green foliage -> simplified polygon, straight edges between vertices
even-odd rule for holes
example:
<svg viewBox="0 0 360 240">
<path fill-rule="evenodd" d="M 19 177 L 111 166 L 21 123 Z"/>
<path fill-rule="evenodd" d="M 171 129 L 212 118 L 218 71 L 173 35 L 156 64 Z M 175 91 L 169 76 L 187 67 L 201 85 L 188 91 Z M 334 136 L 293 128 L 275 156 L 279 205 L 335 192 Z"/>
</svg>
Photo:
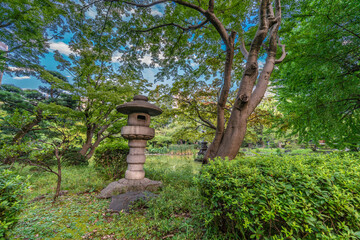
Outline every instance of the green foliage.
<svg viewBox="0 0 360 240">
<path fill-rule="evenodd" d="M 74 9 L 74 1 L 54 0 L 5 0 L 0 2 L 0 41 L 5 43 L 8 47 L 8 52 L 4 55 L 0 49 L 0 72 L 2 72 L 10 67 L 14 68 L 7 73 L 19 75 L 26 73 L 27 74 L 37 74 L 38 72 L 33 70 L 39 70 L 43 67 L 40 64 L 40 58 L 44 56 L 44 53 L 47 53 L 49 48 L 49 41 L 61 38 L 61 34 L 67 31 L 67 27 L 64 24 L 66 17 L 70 16 L 69 12 Z"/>
<path fill-rule="evenodd" d="M 24 201 L 23 197 L 26 193 L 28 184 L 26 179 L 15 174 L 11 171 L 6 169 L 0 169 L 0 231 L 0 239 L 4 239 L 7 235 L 9 231 L 13 228 L 18 221 L 19 214 L 23 210 L 24 206 Z"/>
<path fill-rule="evenodd" d="M 74 166 L 85 166 L 89 164 L 89 163 L 85 156 L 84 156 L 79 153 L 80 149 L 81 148 L 74 148 L 74 147 L 69 149 L 63 154 L 62 159 L 65 165 Z"/>
<path fill-rule="evenodd" d="M 205 206 L 202 218 L 211 229 L 218 229 L 227 234 L 228 238 L 254 239 L 358 239 L 360 226 L 360 171 L 359 167 L 360 161 L 356 156 L 346 154 L 341 157 L 337 155 L 322 155 L 306 157 L 302 156 L 272 156 L 248 158 L 241 158 L 231 161 L 225 161 L 218 159 L 203 168 L 201 174 L 197 179 Z"/>
<path fill-rule="evenodd" d="M 359 96 L 360 78 L 359 52 L 360 38 L 358 33 L 360 28 L 359 14 L 360 10 L 359 1 L 355 0 L 342 1 L 338 0 L 306 0 L 302 1 L 289 1 L 286 6 L 288 13 L 284 18 L 282 29 L 283 43 L 286 44 L 288 55 L 285 60 L 279 67 L 276 84 L 277 96 L 279 103 L 278 109 L 284 114 L 284 121 L 280 124 L 286 128 L 295 129 L 294 134 L 298 134 L 301 140 L 305 142 L 322 140 L 336 148 L 354 148 L 359 147 L 360 135 L 359 121 L 360 117 L 360 100 Z"/>
<path fill-rule="evenodd" d="M 167 146 L 161 147 L 152 147 L 151 144 L 148 148 L 147 146 L 147 151 L 152 154 L 177 154 L 181 155 L 192 154 L 195 152 L 198 147 L 198 145 L 191 144 L 187 144 L 177 145 L 173 144 L 166 147 Z"/>
<path fill-rule="evenodd" d="M 108 179 L 118 179 L 123 178 L 127 167 L 126 158 L 129 152 L 129 148 L 126 141 L 113 141 L 111 142 L 107 142 L 97 148 L 94 158 L 95 163 L 95 167 L 101 175 Z"/>
</svg>

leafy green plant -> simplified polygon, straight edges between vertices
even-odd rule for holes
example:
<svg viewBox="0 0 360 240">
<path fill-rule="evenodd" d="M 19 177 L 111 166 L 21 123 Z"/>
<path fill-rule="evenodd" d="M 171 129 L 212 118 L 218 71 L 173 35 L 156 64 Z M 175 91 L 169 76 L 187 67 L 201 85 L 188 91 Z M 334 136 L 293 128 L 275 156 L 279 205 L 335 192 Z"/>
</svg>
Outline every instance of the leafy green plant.
<svg viewBox="0 0 360 240">
<path fill-rule="evenodd" d="M 126 141 L 119 141 L 117 142 L 108 142 L 98 147 L 94 159 L 95 163 L 95 167 L 101 175 L 108 179 L 118 179 L 123 177 L 127 167 L 126 158 L 129 152 L 129 148 Z"/>
<path fill-rule="evenodd" d="M 198 145 L 194 144 L 189 144 L 191 145 L 186 144 L 178 145 L 172 144 L 174 145 L 170 145 L 167 147 L 152 147 L 150 145 L 147 149 L 148 152 L 152 154 L 164 154 L 183 155 L 191 155 L 197 151 Z"/>
<path fill-rule="evenodd" d="M 225 233 L 229 237 L 247 239 L 255 238 L 260 239 L 353 239 L 359 238 L 360 220 L 360 159 L 352 155 L 347 154 L 341 157 L 337 155 L 293 156 L 278 156 L 274 155 L 265 157 L 239 158 L 233 161 L 224 161 L 219 159 L 204 167 L 201 174 L 197 179 L 205 206 L 202 218 L 209 228 Z"/>
<path fill-rule="evenodd" d="M 0 169 L 0 176 L 1 174 L 0 183 L 0 239 L 6 238 L 9 230 L 13 228 L 18 221 L 18 216 L 21 211 L 24 207 L 24 203 L 23 196 L 26 193 L 28 185 L 26 179 L 15 174 L 11 171 L 7 169 Z"/>
<path fill-rule="evenodd" d="M 66 152 L 65 152 L 63 156 L 63 160 L 66 165 L 75 166 L 85 166 L 89 164 L 89 163 L 85 156 L 84 156 L 79 153 L 80 149 L 78 148 L 71 148 Z"/>
</svg>

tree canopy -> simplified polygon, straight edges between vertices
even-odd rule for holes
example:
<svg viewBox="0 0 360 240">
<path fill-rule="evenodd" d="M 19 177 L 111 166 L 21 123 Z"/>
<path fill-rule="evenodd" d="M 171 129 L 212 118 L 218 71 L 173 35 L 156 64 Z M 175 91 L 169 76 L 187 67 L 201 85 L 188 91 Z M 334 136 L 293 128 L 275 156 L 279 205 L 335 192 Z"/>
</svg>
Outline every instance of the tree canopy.
<svg viewBox="0 0 360 240">
<path fill-rule="evenodd" d="M 293 129 L 293 133 L 298 134 L 303 141 L 317 140 L 324 140 L 328 143 L 338 148 L 355 145 L 360 142 L 360 63 L 360 37 L 359 33 L 360 27 L 360 2 L 355 0 L 341 1 L 329 1 L 307 0 L 286 5 L 289 9 L 281 31 L 288 50 L 288 56 L 279 68 L 276 85 L 279 104 L 278 108 L 284 115 L 283 124 Z"/>
<path fill-rule="evenodd" d="M 66 17 L 71 16 L 75 13 L 74 8 L 76 4 L 71 1 L 57 0 L 13 0 L 9 1 L 1 1 L 0 6 L 0 42 L 2 42 L 9 48 L 5 51 L 0 49 L 0 72 L 5 72 L 19 74 L 23 73 L 37 75 L 43 67 L 40 63 L 40 59 L 48 52 L 50 42 L 62 37 L 67 30 L 66 22 Z"/>
</svg>

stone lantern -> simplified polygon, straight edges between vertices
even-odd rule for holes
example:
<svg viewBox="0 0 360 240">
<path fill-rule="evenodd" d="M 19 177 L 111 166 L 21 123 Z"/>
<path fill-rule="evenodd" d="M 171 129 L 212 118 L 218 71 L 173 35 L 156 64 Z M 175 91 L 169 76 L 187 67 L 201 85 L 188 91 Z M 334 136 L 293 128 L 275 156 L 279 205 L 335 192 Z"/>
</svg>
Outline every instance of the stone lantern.
<svg viewBox="0 0 360 240">
<path fill-rule="evenodd" d="M 100 192 L 99 198 L 108 198 L 112 196 L 114 192 L 119 193 L 123 193 L 129 191 L 135 191 L 154 190 L 160 186 L 161 186 L 161 182 L 155 181 L 145 178 L 145 172 L 143 168 L 146 158 L 145 154 L 146 142 L 155 136 L 155 130 L 149 127 L 150 123 L 150 117 L 159 115 L 163 112 L 160 108 L 148 102 L 148 98 L 142 95 L 138 95 L 133 98 L 134 101 L 123 104 L 117 107 L 118 112 L 128 115 L 128 119 L 127 126 L 122 127 L 121 134 L 124 138 L 129 140 L 128 144 L 130 149 L 127 159 L 128 167 L 125 174 L 125 178 L 121 179 L 118 181 L 110 183 L 105 189 Z"/>
<path fill-rule="evenodd" d="M 161 114 L 162 110 L 158 107 L 148 102 L 148 98 L 142 95 L 138 95 L 133 98 L 133 102 L 126 103 L 117 107 L 117 110 L 121 113 L 128 115 L 128 125 L 123 127 L 121 130 L 121 134 L 124 138 L 129 140 L 129 145 L 130 151 L 127 157 L 128 168 L 125 174 L 125 178 L 129 180 L 135 180 L 144 179 L 145 175 L 143 168 L 146 159 L 145 154 L 145 149 L 147 140 L 154 138 L 155 134 L 155 130 L 149 127 L 150 123 L 150 116 L 156 116 Z"/>
</svg>

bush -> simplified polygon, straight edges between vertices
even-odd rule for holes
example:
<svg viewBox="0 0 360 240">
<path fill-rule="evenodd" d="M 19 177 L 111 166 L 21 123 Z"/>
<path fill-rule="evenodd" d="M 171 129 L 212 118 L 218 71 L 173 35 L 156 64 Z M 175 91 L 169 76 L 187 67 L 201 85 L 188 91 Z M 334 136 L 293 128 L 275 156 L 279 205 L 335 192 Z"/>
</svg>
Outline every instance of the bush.
<svg viewBox="0 0 360 240">
<path fill-rule="evenodd" d="M 81 148 L 70 148 L 64 153 L 62 158 L 65 165 L 70 166 L 87 166 L 89 163 L 85 156 L 84 156 L 79 153 L 80 149 Z"/>
<path fill-rule="evenodd" d="M 187 155 L 191 155 L 196 152 L 197 152 L 198 145 L 196 144 L 183 144 L 181 145 L 169 145 L 168 147 L 164 146 L 165 147 L 153 147 L 150 145 L 147 149 L 148 153 L 153 154 L 168 154 Z"/>
<path fill-rule="evenodd" d="M 14 174 L 14 173 L 9 170 L 4 169 L 0 169 L 0 231 L 0 239 L 6 239 L 6 236 L 10 229 L 12 229 L 18 221 L 18 216 L 20 212 L 24 207 L 24 201 L 22 197 L 25 193 L 27 188 L 27 181 L 23 178 Z"/>
<path fill-rule="evenodd" d="M 120 141 L 118 142 L 114 142 L 106 143 L 98 147 L 94 157 L 96 170 L 107 179 L 118 179 L 123 178 L 127 167 L 126 158 L 129 152 L 129 148 L 126 141 Z"/>
<path fill-rule="evenodd" d="M 358 239 L 360 232 L 360 160 L 352 155 L 346 155 L 342 157 L 335 155 L 303 156 L 273 156 L 238 159 L 231 161 L 216 160 L 203 168 L 202 173 L 197 180 L 206 209 L 202 217 L 212 230 L 225 232 L 229 238 L 258 239 Z"/>
</svg>

